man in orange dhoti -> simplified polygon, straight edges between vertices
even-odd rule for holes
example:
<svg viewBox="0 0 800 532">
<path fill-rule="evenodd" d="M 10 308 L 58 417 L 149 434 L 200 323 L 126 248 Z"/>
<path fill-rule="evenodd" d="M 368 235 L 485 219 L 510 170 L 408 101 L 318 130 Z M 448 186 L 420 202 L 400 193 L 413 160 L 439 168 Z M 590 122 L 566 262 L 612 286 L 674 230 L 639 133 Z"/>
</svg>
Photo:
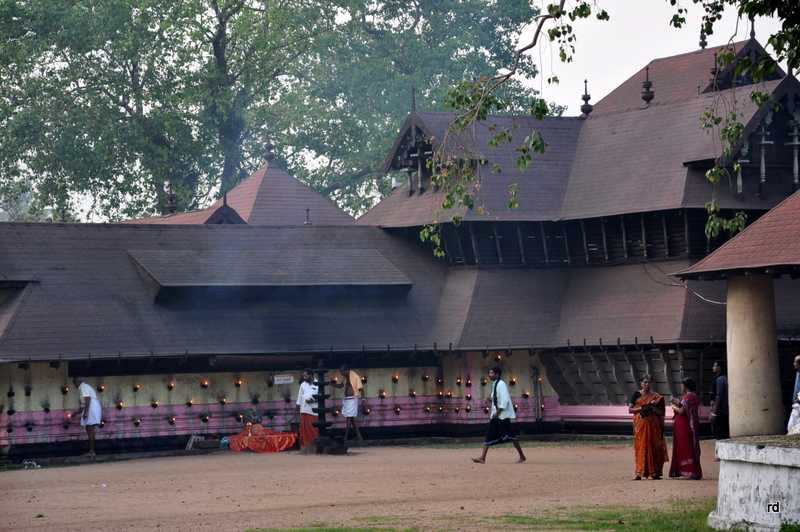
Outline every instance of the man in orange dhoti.
<svg viewBox="0 0 800 532">
<path fill-rule="evenodd" d="M 314 397 L 318 392 L 318 387 L 313 378 L 313 371 L 307 368 L 303 373 L 296 403 L 299 409 L 300 415 L 300 445 L 302 450 L 308 450 L 318 436 L 318 429 L 314 425 L 319 415 L 312 410 L 317 407 L 317 402 Z"/>
<path fill-rule="evenodd" d="M 665 401 L 664 397 L 651 390 L 651 379 L 650 375 L 645 375 L 641 382 L 641 389 L 637 396 L 636 393 L 629 408 L 630 413 L 634 414 L 634 440 L 636 472 L 633 480 L 640 480 L 644 478 L 661 479 L 663 470 L 663 464 L 668 460 L 665 440 L 663 435 L 664 429 Z"/>
</svg>

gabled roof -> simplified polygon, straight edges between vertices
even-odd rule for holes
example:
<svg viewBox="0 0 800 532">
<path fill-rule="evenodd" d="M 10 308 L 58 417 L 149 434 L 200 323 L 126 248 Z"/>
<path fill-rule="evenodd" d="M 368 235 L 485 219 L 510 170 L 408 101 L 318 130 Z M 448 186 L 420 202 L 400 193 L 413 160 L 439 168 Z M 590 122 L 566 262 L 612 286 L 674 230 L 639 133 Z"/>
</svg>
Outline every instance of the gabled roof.
<svg viewBox="0 0 800 532">
<path fill-rule="evenodd" d="M 690 169 L 688 163 L 713 160 L 721 155 L 721 147 L 714 133 L 702 128 L 700 121 L 703 112 L 719 98 L 729 101 L 735 98 L 742 121 L 753 129 L 758 119 L 758 107 L 750 100 L 748 90 L 730 89 L 725 91 L 695 95 L 687 99 L 661 103 L 652 102 L 648 108 L 593 114 L 586 119 L 582 128 L 560 215 L 563 219 L 573 219 L 680 208 L 691 203 L 703 205 L 711 198 L 711 184 L 695 188 L 686 188 Z M 758 85 L 766 93 L 776 93 L 781 86 L 796 85 L 797 81 L 790 77 Z M 771 206 L 777 201 L 774 197 L 766 202 L 756 200 L 757 207 Z M 739 208 L 751 208 L 756 206 L 739 201 Z M 659 85 L 654 85 L 657 94 Z"/>
<path fill-rule="evenodd" d="M 306 209 L 308 209 L 311 223 L 317 225 L 351 225 L 355 221 L 333 202 L 291 176 L 277 166 L 265 164 L 227 193 L 227 207 L 234 210 L 249 225 L 275 225 L 279 226 L 302 225 L 306 222 Z M 146 224 L 194 224 L 215 223 L 215 216 L 225 207 L 223 199 L 219 199 L 207 208 L 198 210 L 163 216 L 131 220 L 125 223 Z"/>
<path fill-rule="evenodd" d="M 654 97 L 650 105 L 659 105 L 692 99 L 700 94 L 710 92 L 712 88 L 712 75 L 711 71 L 715 64 L 715 56 L 726 50 L 734 51 L 736 55 L 733 62 L 717 75 L 718 80 L 724 78 L 727 71 L 732 69 L 736 59 L 754 53 L 761 55 L 767 53 L 755 39 L 742 41 L 652 60 L 611 92 L 595 104 L 592 116 L 608 113 L 614 113 L 640 109 L 642 104 L 641 95 L 642 83 L 645 79 L 646 69 L 649 69 L 649 78 L 653 83 Z M 783 78 L 783 72 L 779 70 L 775 76 Z"/>
<path fill-rule="evenodd" d="M 800 274 L 800 192 L 796 192 L 715 251 L 689 268 L 679 272 L 678 276 L 686 278 L 723 278 L 727 273 L 755 271 L 762 272 Z"/>
<path fill-rule="evenodd" d="M 488 120 L 476 123 L 468 130 L 460 133 L 448 133 L 449 124 L 455 117 L 454 113 L 414 113 L 405 122 L 395 146 L 415 126 L 424 132 L 435 148 L 444 143 L 447 154 L 463 156 L 475 160 L 484 158 L 489 162 L 477 168 L 478 182 L 475 204 L 486 210 L 484 214 L 464 209 L 444 213 L 441 209 L 443 192 L 428 188 L 422 195 L 416 192 L 409 197 L 407 184 L 399 187 L 359 219 L 357 224 L 390 227 L 414 226 L 437 221 L 444 221 L 457 214 L 468 220 L 549 220 L 558 216 L 558 210 L 567 180 L 581 123 L 580 118 L 550 117 L 540 121 L 532 117 L 492 116 Z M 534 162 L 525 170 L 517 169 L 515 148 L 520 140 L 536 129 L 548 145 L 544 154 L 534 156 Z M 489 140 L 503 129 L 513 130 L 515 141 L 494 148 L 489 145 Z M 518 187 L 519 208 L 508 208 L 509 188 L 513 183 Z M 396 155 L 393 151 L 387 159 L 388 165 Z"/>
<path fill-rule="evenodd" d="M 717 136 L 700 125 L 703 112 L 715 103 L 736 101 L 740 120 L 746 124 L 745 138 L 753 132 L 770 106 L 757 107 L 749 98 L 750 88 L 758 88 L 779 100 L 789 93 L 800 94 L 800 82 L 779 72 L 761 84 L 710 91 L 714 58 L 725 46 L 655 60 L 647 65 L 655 97 L 646 107 L 641 98 L 644 67 L 596 104 L 587 118 L 548 118 L 540 122 L 531 117 L 492 116 L 462 134 L 451 134 L 446 145 L 448 155 L 471 154 L 471 158 L 485 157 L 489 163 L 480 167 L 480 183 L 475 203 L 486 208 L 486 215 L 463 209 L 457 212 L 441 212 L 442 193 L 430 190 L 409 194 L 407 184 L 398 188 L 358 220 L 358 224 L 388 227 L 407 227 L 448 220 L 454 215 L 475 221 L 508 220 L 525 221 L 575 219 L 682 208 L 703 208 L 713 190 L 702 174 L 723 153 Z M 442 142 L 454 115 L 450 113 L 413 113 L 406 120 L 385 164 L 390 168 L 415 127 L 437 146 Z M 718 196 L 723 208 L 768 209 L 787 193 L 773 180 L 766 187 L 779 187 L 760 197 L 735 198 L 730 191 L 720 190 Z M 520 172 L 515 166 L 517 145 L 534 129 L 540 132 L 548 147 L 544 155 L 535 156 L 529 168 Z M 517 124 L 513 141 L 494 148 L 487 146 L 492 132 Z M 754 39 L 733 45 L 738 57 L 766 53 Z M 508 209 L 509 185 L 518 184 L 519 208 Z M 732 65 L 722 71 L 718 77 L 728 79 Z M 496 163 L 502 170 L 498 175 L 491 172 Z"/>
</svg>

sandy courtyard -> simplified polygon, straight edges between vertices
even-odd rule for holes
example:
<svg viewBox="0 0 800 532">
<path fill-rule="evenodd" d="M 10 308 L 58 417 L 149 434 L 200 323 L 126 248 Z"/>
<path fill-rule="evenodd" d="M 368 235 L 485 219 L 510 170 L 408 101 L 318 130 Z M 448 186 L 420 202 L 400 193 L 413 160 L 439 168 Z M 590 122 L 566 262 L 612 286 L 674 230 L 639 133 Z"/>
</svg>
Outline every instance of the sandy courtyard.
<svg viewBox="0 0 800 532">
<path fill-rule="evenodd" d="M 0 473 L 0 530 L 151 530 L 242 531 L 249 527 L 282 527 L 347 524 L 359 526 L 396 524 L 436 530 L 446 525 L 469 529 L 470 517 L 509 513 L 530 515 L 550 510 L 598 505 L 656 505 L 673 501 L 678 497 L 708 498 L 716 495 L 718 467 L 713 461 L 713 440 L 703 442 L 703 467 L 706 479 L 700 482 L 671 480 L 631 482 L 633 452 L 629 445 L 536 446 L 527 450 L 528 462 L 517 466 L 513 448 L 491 449 L 487 466 L 470 463 L 477 449 L 434 447 L 381 447 L 357 449 L 348 456 L 306 456 L 294 452 L 264 455 L 227 453 L 204 456 L 162 458 Z"/>
</svg>

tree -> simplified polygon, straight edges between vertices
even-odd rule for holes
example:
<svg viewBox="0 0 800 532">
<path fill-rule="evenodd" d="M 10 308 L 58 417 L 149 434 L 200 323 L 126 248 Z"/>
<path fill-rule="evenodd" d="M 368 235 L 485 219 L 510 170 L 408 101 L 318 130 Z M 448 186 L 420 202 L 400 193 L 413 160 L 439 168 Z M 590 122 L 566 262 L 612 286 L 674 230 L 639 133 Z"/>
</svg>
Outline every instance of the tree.
<svg viewBox="0 0 800 532">
<path fill-rule="evenodd" d="M 438 105 L 453 82 L 488 71 L 493 72 L 513 56 L 513 40 L 534 12 L 525 0 L 498 0 L 490 10 L 487 1 L 430 0 L 369 2 L 356 0 L 289 0 L 279 3 L 263 0 L 105 0 L 0 0 L 0 195 L 21 185 L 31 192 L 35 206 L 53 206 L 58 213 L 76 212 L 80 198 L 92 198 L 91 211 L 110 220 L 166 210 L 164 183 L 168 180 L 178 194 L 179 209 L 193 208 L 229 189 L 262 162 L 267 144 L 276 144 L 279 158 L 293 171 L 355 212 L 362 210 L 386 188 L 377 178 L 379 164 L 392 139 L 390 129 L 407 110 L 411 85 L 418 87 L 420 107 Z M 533 94 L 514 79 L 502 89 L 519 107 Z M 531 62 L 524 60 L 519 72 L 530 77 L 535 71 Z"/>
<path fill-rule="evenodd" d="M 499 0 L 489 9 L 486 0 L 423 0 L 415 2 L 393 0 L 375 3 L 355 3 L 348 8 L 348 23 L 338 34 L 331 37 L 299 81 L 300 87 L 270 111 L 283 125 L 284 134 L 277 144 L 287 149 L 285 156 L 292 171 L 353 212 L 362 212 L 389 190 L 389 184 L 382 173 L 382 162 L 395 137 L 395 129 L 411 108 L 412 88 L 416 89 L 417 108 L 421 110 L 440 110 L 450 85 L 465 79 L 476 79 L 487 72 L 496 72 L 513 58 L 515 41 L 524 24 L 537 12 L 524 0 Z M 524 112 L 536 92 L 526 88 L 518 81 L 537 75 L 531 59 L 525 57 L 520 66 L 520 78 L 504 86 L 502 92 L 508 103 L 506 111 Z M 317 163 L 308 165 L 309 156 Z"/>
</svg>

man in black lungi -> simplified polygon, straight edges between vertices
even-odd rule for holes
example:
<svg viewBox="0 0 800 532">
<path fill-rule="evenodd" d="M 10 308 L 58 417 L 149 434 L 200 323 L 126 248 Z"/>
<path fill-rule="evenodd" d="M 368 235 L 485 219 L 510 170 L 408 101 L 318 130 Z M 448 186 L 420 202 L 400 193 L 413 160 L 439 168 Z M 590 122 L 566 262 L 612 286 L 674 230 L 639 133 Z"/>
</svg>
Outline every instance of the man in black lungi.
<svg viewBox="0 0 800 532">
<path fill-rule="evenodd" d="M 516 418 L 512 399 L 507 384 L 500 378 L 502 371 L 500 367 L 491 368 L 488 374 L 492 384 L 490 421 L 483 448 L 481 457 L 471 459 L 476 463 L 485 463 L 487 453 L 490 446 L 511 442 L 519 454 L 518 463 L 526 462 L 526 458 L 516 438 L 512 422 Z"/>
</svg>

